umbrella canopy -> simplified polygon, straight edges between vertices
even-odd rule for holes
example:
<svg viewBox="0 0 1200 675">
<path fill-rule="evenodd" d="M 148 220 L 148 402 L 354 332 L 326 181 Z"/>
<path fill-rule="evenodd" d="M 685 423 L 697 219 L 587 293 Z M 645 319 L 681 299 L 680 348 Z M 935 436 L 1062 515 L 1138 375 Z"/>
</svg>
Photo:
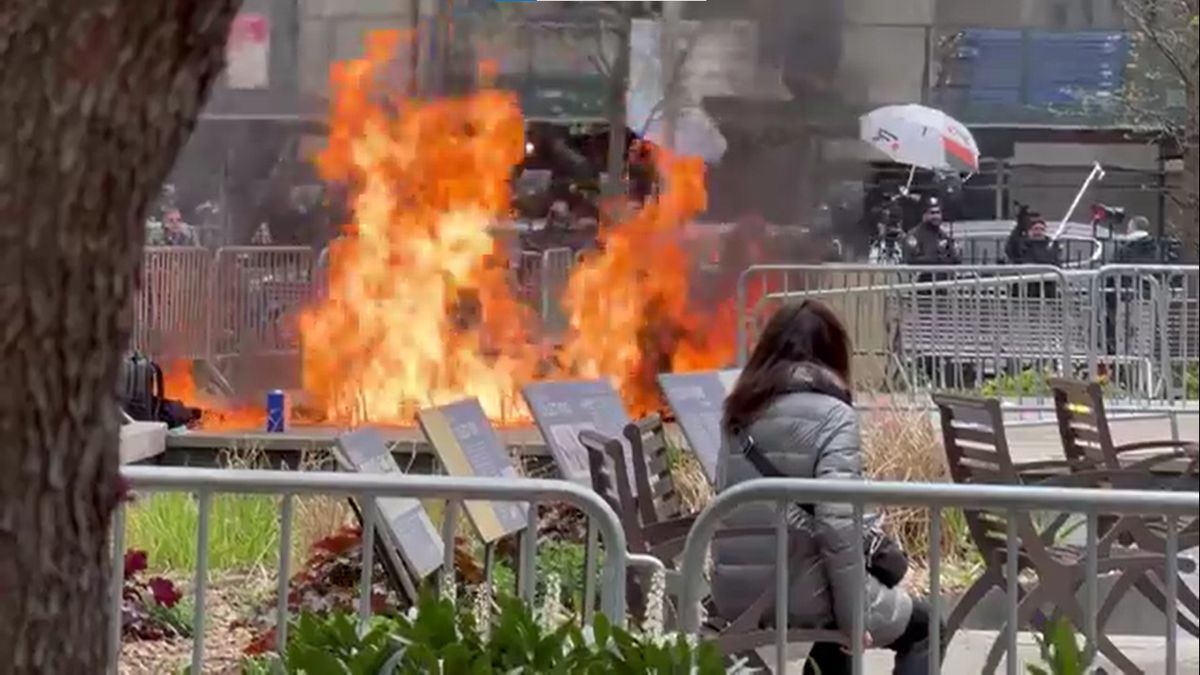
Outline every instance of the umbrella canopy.
<svg viewBox="0 0 1200 675">
<path fill-rule="evenodd" d="M 953 170 L 962 173 L 977 173 L 979 163 L 979 152 L 976 142 L 969 130 L 961 123 L 939 110 L 914 104 L 881 107 L 860 117 L 860 137 L 894 161 L 927 169 Z"/>
</svg>

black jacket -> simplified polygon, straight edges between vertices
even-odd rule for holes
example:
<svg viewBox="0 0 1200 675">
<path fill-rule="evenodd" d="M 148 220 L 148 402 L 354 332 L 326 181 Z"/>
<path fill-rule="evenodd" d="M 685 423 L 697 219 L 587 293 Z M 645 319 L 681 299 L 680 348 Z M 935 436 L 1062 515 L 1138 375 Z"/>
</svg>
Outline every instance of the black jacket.
<svg viewBox="0 0 1200 675">
<path fill-rule="evenodd" d="M 905 240 L 903 252 L 905 264 L 914 265 L 947 265 L 958 264 L 960 260 L 958 252 L 954 246 L 953 241 L 940 226 L 927 222 L 921 222 L 910 230 Z"/>
</svg>

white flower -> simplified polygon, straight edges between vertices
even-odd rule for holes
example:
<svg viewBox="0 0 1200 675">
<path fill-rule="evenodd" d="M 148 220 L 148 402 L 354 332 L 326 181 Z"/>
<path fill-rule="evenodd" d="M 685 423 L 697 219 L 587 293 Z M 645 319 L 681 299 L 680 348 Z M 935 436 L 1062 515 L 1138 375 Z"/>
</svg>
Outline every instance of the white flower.
<svg viewBox="0 0 1200 675">
<path fill-rule="evenodd" d="M 664 626 L 664 599 L 666 587 L 665 575 L 661 569 L 656 569 L 651 576 L 644 620 L 642 628 L 644 634 L 648 637 L 655 640 L 662 637 Z"/>
<path fill-rule="evenodd" d="M 552 572 L 547 575 L 546 582 L 546 587 L 540 619 L 544 630 L 549 631 L 555 630 L 562 622 L 564 618 L 564 613 L 561 598 L 561 580 L 558 574 Z"/>
<path fill-rule="evenodd" d="M 472 609 L 474 618 L 480 638 L 485 643 L 489 640 L 490 636 L 492 605 L 492 598 L 487 585 L 475 587 L 473 599 L 474 600 Z"/>
</svg>

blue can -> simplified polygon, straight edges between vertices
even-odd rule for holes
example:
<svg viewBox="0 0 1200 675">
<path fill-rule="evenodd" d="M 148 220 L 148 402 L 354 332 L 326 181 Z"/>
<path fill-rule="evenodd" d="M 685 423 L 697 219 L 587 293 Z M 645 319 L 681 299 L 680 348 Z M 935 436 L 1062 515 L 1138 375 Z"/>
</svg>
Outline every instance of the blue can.
<svg viewBox="0 0 1200 675">
<path fill-rule="evenodd" d="M 281 390 L 272 390 L 267 394 L 266 407 L 267 418 L 266 429 L 267 433 L 282 433 L 286 431 L 286 398 L 285 393 Z"/>
</svg>

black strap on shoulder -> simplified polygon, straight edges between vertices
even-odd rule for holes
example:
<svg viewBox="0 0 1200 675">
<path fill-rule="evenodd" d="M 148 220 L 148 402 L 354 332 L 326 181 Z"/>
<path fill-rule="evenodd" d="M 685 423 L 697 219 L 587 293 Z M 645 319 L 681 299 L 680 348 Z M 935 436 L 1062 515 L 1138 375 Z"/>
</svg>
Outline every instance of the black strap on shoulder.
<svg viewBox="0 0 1200 675">
<path fill-rule="evenodd" d="M 777 466 L 766 457 L 758 447 L 751 435 L 745 433 L 742 443 L 742 452 L 746 458 L 764 478 L 777 478 L 788 477 Z M 798 504 L 809 515 L 814 514 L 814 508 L 812 504 Z"/>
</svg>

